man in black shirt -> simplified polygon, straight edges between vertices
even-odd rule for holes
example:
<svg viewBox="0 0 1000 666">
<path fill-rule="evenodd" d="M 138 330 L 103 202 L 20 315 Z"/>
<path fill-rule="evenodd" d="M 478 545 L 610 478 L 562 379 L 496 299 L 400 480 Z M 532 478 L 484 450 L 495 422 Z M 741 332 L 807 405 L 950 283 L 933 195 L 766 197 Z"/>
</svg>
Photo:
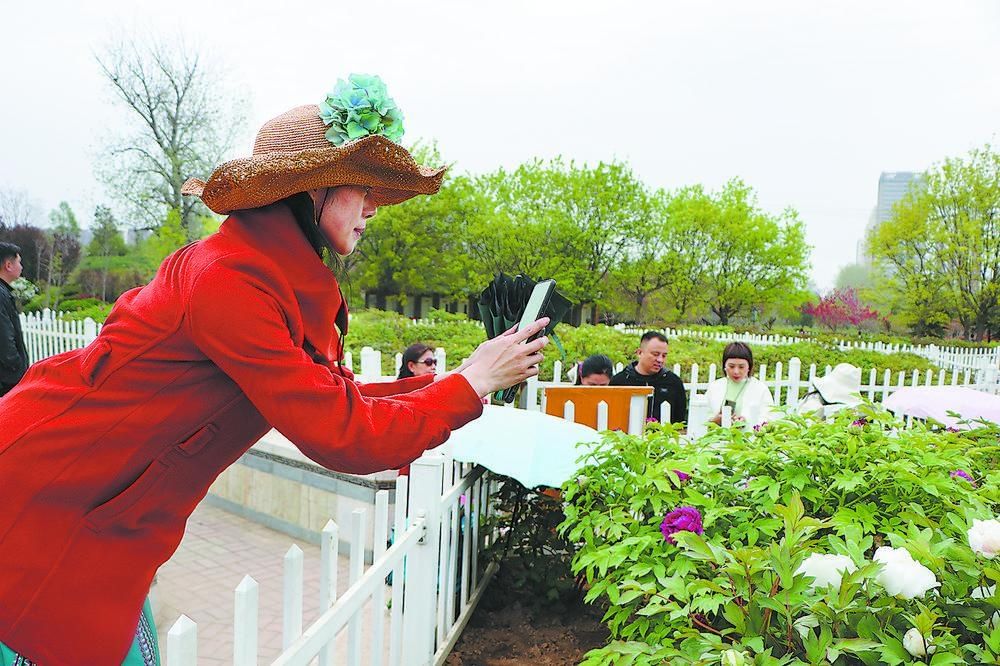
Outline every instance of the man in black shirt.
<svg viewBox="0 0 1000 666">
<path fill-rule="evenodd" d="M 11 283 L 21 275 L 22 267 L 19 247 L 11 243 L 0 242 L 0 396 L 4 395 L 14 387 L 26 371 L 28 366 L 28 358 Z"/>
<path fill-rule="evenodd" d="M 665 367 L 668 345 L 667 337 L 658 332 L 649 330 L 641 338 L 639 347 L 636 352 L 636 361 L 627 366 L 611 379 L 610 386 L 650 386 L 655 389 L 649 403 L 647 417 L 660 419 L 662 402 L 666 401 L 670 406 L 670 420 L 674 423 L 682 423 L 687 421 L 687 396 L 683 383 L 679 377 Z"/>
</svg>

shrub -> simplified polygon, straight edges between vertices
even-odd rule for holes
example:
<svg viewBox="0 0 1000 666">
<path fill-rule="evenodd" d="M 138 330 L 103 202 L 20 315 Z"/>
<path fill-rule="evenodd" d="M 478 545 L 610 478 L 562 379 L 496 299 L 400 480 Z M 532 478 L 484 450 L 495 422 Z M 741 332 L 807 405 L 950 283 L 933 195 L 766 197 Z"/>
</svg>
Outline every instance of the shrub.
<svg viewBox="0 0 1000 666">
<path fill-rule="evenodd" d="M 921 424 L 907 430 L 885 413 L 865 406 L 860 415 L 843 413 L 830 423 L 793 417 L 768 424 L 756 432 L 713 427 L 697 446 L 687 445 L 671 427 L 651 426 L 643 438 L 611 433 L 588 459 L 579 479 L 564 486 L 567 517 L 560 530 L 580 546 L 573 565 L 590 583 L 587 600 L 606 599 L 610 606 L 604 617 L 614 639 L 606 647 L 589 653 L 584 664 L 841 664 L 912 663 L 924 640 L 933 647 L 933 664 L 996 663 L 1000 655 L 1000 599 L 994 592 L 1000 571 L 971 549 L 967 533 L 974 520 L 993 518 L 998 503 L 997 429 L 983 429 L 968 434 L 931 430 Z M 666 516 L 679 507 L 689 507 L 702 517 L 704 532 L 660 530 Z M 814 555 L 839 555 L 843 573 Z M 823 588 L 813 579 L 830 574 L 832 585 Z"/>
</svg>

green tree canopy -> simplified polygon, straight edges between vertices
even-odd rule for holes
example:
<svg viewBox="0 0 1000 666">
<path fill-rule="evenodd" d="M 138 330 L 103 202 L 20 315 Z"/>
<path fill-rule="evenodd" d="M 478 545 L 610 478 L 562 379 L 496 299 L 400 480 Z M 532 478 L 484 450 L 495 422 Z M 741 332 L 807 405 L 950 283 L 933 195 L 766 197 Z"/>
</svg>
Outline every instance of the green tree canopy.
<svg viewBox="0 0 1000 666">
<path fill-rule="evenodd" d="M 971 152 L 966 157 L 948 159 L 925 174 L 921 187 L 912 190 L 895 205 L 891 219 L 872 231 L 868 239 L 870 251 L 885 276 L 898 311 L 903 313 L 915 334 L 937 334 L 952 318 L 959 319 L 969 338 L 980 339 L 1000 325 L 1000 154 L 987 146 Z"/>
</svg>

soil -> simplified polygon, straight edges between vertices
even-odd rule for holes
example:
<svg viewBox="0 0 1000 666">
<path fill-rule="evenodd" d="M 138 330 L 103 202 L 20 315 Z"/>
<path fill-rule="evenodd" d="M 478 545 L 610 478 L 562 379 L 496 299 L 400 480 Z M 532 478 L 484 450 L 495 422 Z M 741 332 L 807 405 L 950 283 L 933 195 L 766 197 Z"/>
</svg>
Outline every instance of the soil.
<svg viewBox="0 0 1000 666">
<path fill-rule="evenodd" d="M 489 603 L 480 603 L 451 654 L 446 660 L 446 666 L 508 666 L 523 665 L 546 666 L 566 666 L 579 663 L 587 651 L 607 644 L 608 630 L 601 623 L 601 610 L 590 606 L 579 607 L 569 612 L 557 613 L 542 611 L 534 612 L 526 610 L 519 603 L 491 608 Z"/>
</svg>

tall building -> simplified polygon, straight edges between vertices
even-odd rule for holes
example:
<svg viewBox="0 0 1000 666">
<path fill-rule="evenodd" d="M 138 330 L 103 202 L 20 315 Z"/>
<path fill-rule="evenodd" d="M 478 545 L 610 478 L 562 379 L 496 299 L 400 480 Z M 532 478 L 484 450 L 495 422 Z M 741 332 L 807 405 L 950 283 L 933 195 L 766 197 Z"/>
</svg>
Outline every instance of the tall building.
<svg viewBox="0 0 1000 666">
<path fill-rule="evenodd" d="M 869 264 L 870 260 L 865 250 L 867 238 L 871 231 L 891 217 L 893 205 L 905 196 L 912 185 L 919 186 L 922 175 L 917 172 L 897 171 L 880 173 L 876 205 L 872 210 L 866 227 L 864 237 L 859 241 L 856 254 L 858 263 Z"/>
</svg>

